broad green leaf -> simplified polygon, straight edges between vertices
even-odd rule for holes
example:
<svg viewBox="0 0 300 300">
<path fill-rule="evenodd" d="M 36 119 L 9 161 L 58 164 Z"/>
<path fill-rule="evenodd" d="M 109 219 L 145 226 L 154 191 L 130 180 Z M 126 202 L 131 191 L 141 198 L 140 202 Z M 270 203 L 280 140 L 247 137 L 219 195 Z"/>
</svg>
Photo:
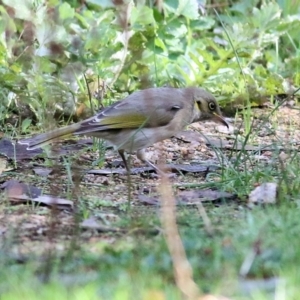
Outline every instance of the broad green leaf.
<svg viewBox="0 0 300 300">
<path fill-rule="evenodd" d="M 167 51 L 167 49 L 163 41 L 159 38 L 155 38 L 155 46 L 160 48 L 164 51 Z"/>
<path fill-rule="evenodd" d="M 178 15 L 182 15 L 189 19 L 196 19 L 199 17 L 198 10 L 198 5 L 199 5 L 197 0 L 179 0 L 179 5 L 176 12 Z"/>
<path fill-rule="evenodd" d="M 186 46 L 182 42 L 182 40 L 175 38 L 171 39 L 166 39 L 165 41 L 165 45 L 167 46 L 170 53 L 173 52 L 179 52 L 183 54 L 185 51 Z"/>
<path fill-rule="evenodd" d="M 86 19 L 86 17 L 81 15 L 82 14 L 75 13 L 75 15 L 74 15 L 78 20 L 81 27 L 85 28 L 85 29 L 89 27 L 89 25 Z"/>
<path fill-rule="evenodd" d="M 181 69 L 183 68 L 178 65 L 175 65 L 176 70 L 181 74 L 184 79 L 186 83 L 186 85 L 191 85 L 193 81 L 193 80 L 190 79 L 190 77 L 185 70 Z"/>
<path fill-rule="evenodd" d="M 39 69 L 39 72 L 50 73 L 55 72 L 57 69 L 57 65 L 54 63 L 53 63 L 47 58 L 43 56 L 41 57 L 36 56 L 35 61 L 35 67 Z"/>
<path fill-rule="evenodd" d="M 156 22 L 153 15 L 153 10 L 150 8 L 146 6 L 138 6 L 132 8 L 130 18 L 131 24 L 134 28 L 135 27 L 139 25 L 146 25 L 151 26 L 151 25 L 156 27 Z"/>
<path fill-rule="evenodd" d="M 276 26 L 280 24 L 281 9 L 280 8 L 277 3 L 270 3 L 272 2 L 265 4 L 262 5 L 260 9 L 259 9 L 255 7 L 253 9 L 253 17 L 251 17 L 253 24 L 259 28 L 263 28 L 263 29 L 267 30 Z"/>
<path fill-rule="evenodd" d="M 217 63 L 215 62 L 214 59 L 212 52 L 207 51 L 207 49 L 203 50 L 202 49 L 198 49 L 198 53 L 202 56 L 202 60 L 203 60 L 205 64 L 207 64 L 211 67 L 215 64 Z"/>
<path fill-rule="evenodd" d="M 23 120 L 21 125 L 22 131 L 23 132 L 27 132 L 28 129 L 32 122 L 32 119 L 28 118 L 27 118 Z"/>
<path fill-rule="evenodd" d="M 283 77 L 277 74 L 271 74 L 265 79 L 264 84 L 264 85 L 267 94 L 275 95 L 277 94 L 284 93 L 285 91 L 283 87 Z"/>
<path fill-rule="evenodd" d="M 73 18 L 74 16 L 74 12 L 75 14 L 74 8 L 73 8 L 66 2 L 63 3 L 63 4 L 59 6 L 59 15 L 62 20 L 68 19 L 69 18 Z"/>
<path fill-rule="evenodd" d="M 297 73 L 296 71 L 293 77 L 293 81 L 294 80 L 296 86 L 299 86 L 300 84 L 300 72 L 298 71 Z"/>
<path fill-rule="evenodd" d="M 235 3 L 230 7 L 230 11 L 234 12 L 238 12 L 244 15 L 251 11 L 253 7 L 256 7 L 259 1 L 257 0 L 250 0 L 246 1 L 239 1 L 236 3 Z"/>
<path fill-rule="evenodd" d="M 200 16 L 195 20 L 191 20 L 190 25 L 191 29 L 194 30 L 201 30 L 199 31 L 211 29 L 215 24 L 215 19 L 209 16 Z"/>
<path fill-rule="evenodd" d="M 203 62 L 204 61 L 198 58 L 202 58 L 198 56 L 200 55 L 195 55 L 194 53 L 190 52 L 189 51 L 189 55 L 193 61 L 198 67 L 201 71 L 201 72 L 205 72 L 205 68 L 206 68 Z"/>
<path fill-rule="evenodd" d="M 181 23 L 179 20 L 174 20 L 173 22 L 169 23 L 168 24 L 166 28 L 163 30 L 167 31 L 165 32 L 176 38 L 186 37 L 188 30 L 186 25 Z"/>
<path fill-rule="evenodd" d="M 92 4 L 97 5 L 101 7 L 106 8 L 114 7 L 114 3 L 113 0 L 88 0 L 85 2 Z"/>
<path fill-rule="evenodd" d="M 179 5 L 179 0 L 167 0 L 163 1 L 163 4 L 166 10 L 172 13 L 175 13 Z"/>
</svg>

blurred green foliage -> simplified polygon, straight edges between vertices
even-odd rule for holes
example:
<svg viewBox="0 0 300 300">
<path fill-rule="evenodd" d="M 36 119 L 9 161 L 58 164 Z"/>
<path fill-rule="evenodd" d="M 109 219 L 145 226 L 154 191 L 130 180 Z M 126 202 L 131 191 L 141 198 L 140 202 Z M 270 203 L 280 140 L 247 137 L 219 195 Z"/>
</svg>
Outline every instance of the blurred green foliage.
<svg viewBox="0 0 300 300">
<path fill-rule="evenodd" d="M 174 0 L 158 1 L 130 1 L 90 0 L 86 1 L 32 0 L 3 0 L 0 7 L 0 120 L 4 120 L 11 111 L 18 110 L 18 114 L 22 114 L 24 106 L 28 106 L 37 120 L 44 122 L 48 117 L 58 112 L 62 115 L 69 116 L 76 113 L 82 102 L 89 107 L 93 102 L 96 106 L 99 92 L 107 92 L 104 86 L 120 93 L 129 92 L 151 86 L 169 85 L 174 86 L 198 85 L 207 88 L 216 95 L 220 101 L 228 102 L 238 99 L 241 106 L 258 101 L 270 96 L 293 91 L 300 81 L 300 60 L 299 49 L 300 1 L 260 1 L 256 0 L 224 2 L 220 1 Z"/>
</svg>

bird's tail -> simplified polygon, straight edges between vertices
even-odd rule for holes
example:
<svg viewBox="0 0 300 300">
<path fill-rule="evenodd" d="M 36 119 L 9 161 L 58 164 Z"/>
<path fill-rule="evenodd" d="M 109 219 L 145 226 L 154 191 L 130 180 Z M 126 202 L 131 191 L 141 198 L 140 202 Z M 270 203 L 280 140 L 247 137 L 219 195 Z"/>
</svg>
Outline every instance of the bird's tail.
<svg viewBox="0 0 300 300">
<path fill-rule="evenodd" d="M 18 143 L 28 145 L 27 150 L 32 150 L 48 144 L 58 139 L 71 135 L 77 130 L 80 128 L 80 123 L 77 123 L 57 129 L 28 138 L 20 140 Z"/>
</svg>

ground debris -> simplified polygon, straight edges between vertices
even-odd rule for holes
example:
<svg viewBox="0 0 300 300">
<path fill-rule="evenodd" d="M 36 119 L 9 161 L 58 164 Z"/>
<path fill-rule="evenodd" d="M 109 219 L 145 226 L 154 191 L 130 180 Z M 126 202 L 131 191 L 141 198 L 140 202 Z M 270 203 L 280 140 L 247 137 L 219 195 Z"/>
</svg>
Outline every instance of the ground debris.
<svg viewBox="0 0 300 300">
<path fill-rule="evenodd" d="M 42 190 L 34 186 L 23 183 L 16 180 L 10 180 L 3 183 L 0 187 L 2 189 L 4 189 L 6 198 L 13 204 L 20 204 L 24 203 L 33 202 L 39 204 L 43 204 L 49 206 L 54 206 L 57 208 L 62 209 L 73 208 L 73 202 L 69 200 L 60 198 L 54 196 L 48 195 L 42 195 Z"/>
<path fill-rule="evenodd" d="M 193 189 L 195 190 L 190 190 L 178 191 L 176 195 L 175 196 L 176 204 L 179 205 L 194 205 L 199 203 L 199 202 L 203 203 L 204 202 L 210 202 L 224 200 L 230 200 L 235 198 L 235 196 L 236 195 L 225 192 L 218 191 L 216 190 L 206 189 L 202 190 L 198 189 Z M 145 204 L 152 205 L 159 205 L 160 203 L 160 196 L 148 196 L 141 194 L 138 197 L 140 201 L 141 202 Z"/>
<path fill-rule="evenodd" d="M 272 204 L 276 203 L 277 195 L 277 190 L 278 186 L 277 183 L 262 183 L 261 185 L 256 187 L 250 194 L 248 203 L 250 206 L 254 204 Z"/>
</svg>

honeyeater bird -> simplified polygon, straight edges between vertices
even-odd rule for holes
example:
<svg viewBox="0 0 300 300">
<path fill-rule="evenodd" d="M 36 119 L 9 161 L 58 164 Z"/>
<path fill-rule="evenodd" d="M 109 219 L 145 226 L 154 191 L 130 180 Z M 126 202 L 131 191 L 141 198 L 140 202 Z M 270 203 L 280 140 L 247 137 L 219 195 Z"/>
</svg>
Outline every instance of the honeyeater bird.
<svg viewBox="0 0 300 300">
<path fill-rule="evenodd" d="M 118 151 L 128 172 L 129 168 L 125 156 L 125 152 L 131 153 L 135 151 L 139 159 L 157 169 L 146 157 L 144 149 L 159 141 L 170 138 L 191 123 L 200 121 L 209 120 L 219 121 L 228 127 L 227 123 L 222 116 L 218 103 L 212 94 L 201 88 L 192 87 L 184 88 L 158 87 L 160 88 L 151 88 L 135 92 L 124 99 L 113 104 L 105 108 L 93 116 L 85 120 L 57 129 L 28 138 L 19 141 L 20 144 L 27 144 L 29 150 L 34 149 L 58 139 L 70 135 L 83 135 L 101 138 L 110 142 Z"/>
</svg>

